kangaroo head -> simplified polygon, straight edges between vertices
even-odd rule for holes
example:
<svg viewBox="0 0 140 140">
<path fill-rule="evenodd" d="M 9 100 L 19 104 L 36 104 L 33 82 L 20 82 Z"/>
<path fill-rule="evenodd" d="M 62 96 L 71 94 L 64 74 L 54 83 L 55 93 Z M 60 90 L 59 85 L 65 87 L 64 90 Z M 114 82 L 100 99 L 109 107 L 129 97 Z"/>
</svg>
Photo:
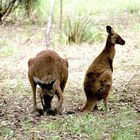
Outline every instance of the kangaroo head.
<svg viewBox="0 0 140 140">
<path fill-rule="evenodd" d="M 125 42 L 121 37 L 121 36 L 114 32 L 113 28 L 110 26 L 106 26 L 106 30 L 109 35 L 108 36 L 109 41 L 108 39 L 109 43 L 110 43 L 114 45 L 117 44 L 124 45 L 125 43 Z"/>
<path fill-rule="evenodd" d="M 54 86 L 56 80 L 52 80 L 51 82 L 47 84 L 41 80 L 36 77 L 33 77 L 34 82 L 41 87 L 41 91 L 40 92 L 41 96 L 47 95 L 50 96 L 54 96 L 53 86 Z"/>
</svg>

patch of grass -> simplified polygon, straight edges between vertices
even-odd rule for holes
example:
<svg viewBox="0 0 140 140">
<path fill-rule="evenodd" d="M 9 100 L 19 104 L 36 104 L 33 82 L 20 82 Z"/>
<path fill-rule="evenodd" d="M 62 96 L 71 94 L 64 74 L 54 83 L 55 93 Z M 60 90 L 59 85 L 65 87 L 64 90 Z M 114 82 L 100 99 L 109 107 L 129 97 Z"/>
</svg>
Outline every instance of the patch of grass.
<svg viewBox="0 0 140 140">
<path fill-rule="evenodd" d="M 21 76 L 20 78 L 20 75 L 13 75 L 9 76 L 11 75 L 5 75 L 7 76 L 3 77 L 3 80 L 1 88 L 3 92 L 4 92 L 8 95 L 11 95 L 11 97 L 14 93 L 14 96 L 16 91 L 17 96 L 22 93 L 22 95 L 26 95 L 30 92 L 28 91 L 32 91 L 27 87 L 25 86 L 27 85 L 25 85 L 23 80 Z M 22 97 L 21 95 L 20 97 Z"/>
<path fill-rule="evenodd" d="M 14 82 L 15 80 L 12 80 L 10 81 L 9 75 L 8 77 L 6 77 L 7 79 L 5 79 L 3 80 L 3 84 L 2 84 L 2 91 L 6 93 L 11 95 L 14 92 L 11 90 L 11 84 L 12 84 L 12 82 Z M 11 82 L 11 81 L 13 81 Z M 10 81 L 10 82 L 9 82 Z M 12 86 L 13 87 L 13 86 Z"/>
<path fill-rule="evenodd" d="M 137 128 L 138 127 L 136 123 L 136 115 L 134 112 L 133 114 L 127 109 L 123 109 L 121 113 L 121 111 L 117 114 L 115 116 L 109 112 L 108 114 L 104 114 L 101 118 L 99 116 L 95 116 L 92 114 L 84 114 L 76 116 L 70 116 L 63 124 L 64 129 L 73 133 L 84 134 L 88 135 L 91 139 L 96 138 L 101 138 L 104 134 L 108 133 L 112 138 L 116 140 L 124 138 L 123 139 L 125 140 L 133 138 L 136 139 L 138 138 L 136 134 L 135 133 L 135 128 Z"/>
<path fill-rule="evenodd" d="M 61 140 L 61 137 L 59 136 L 53 136 L 51 140 Z"/>
<path fill-rule="evenodd" d="M 123 6 L 127 8 L 126 9 L 129 13 L 134 14 L 138 13 L 140 9 L 139 5 L 140 3 L 139 1 L 137 1 L 131 2 L 129 1 Z"/>
<path fill-rule="evenodd" d="M 22 92 L 24 89 L 24 84 L 22 78 L 19 76 L 17 76 L 16 79 L 17 83 L 16 81 L 16 85 L 15 90 L 18 92 Z"/>
<path fill-rule="evenodd" d="M 41 121 L 39 124 L 39 122 L 33 127 L 31 123 L 30 122 L 24 123 L 27 125 L 23 126 L 23 127 L 26 132 L 30 130 L 41 133 L 45 130 L 49 134 L 49 138 L 52 139 L 61 139 L 60 135 L 58 135 L 62 132 L 65 132 L 65 134 L 78 135 L 80 135 L 81 138 L 86 136 L 89 139 L 100 139 L 104 137 L 105 136 L 109 137 L 113 140 L 117 140 L 121 139 L 125 140 L 129 140 L 133 139 L 137 140 L 140 138 L 137 134 L 138 129 L 138 125 L 136 120 L 137 114 L 133 112 L 129 109 L 131 108 L 124 107 L 126 108 L 121 108 L 121 110 L 115 114 L 113 113 L 115 112 L 102 112 L 102 114 L 94 114 L 88 113 L 73 115 L 66 116 L 61 119 L 55 120 L 51 120 L 51 122 Z"/>
<path fill-rule="evenodd" d="M 15 136 L 14 133 L 14 131 L 10 128 L 6 126 L 5 126 L 4 122 L 2 122 L 0 128 L 0 136 L 4 136 L 4 139 L 10 139 Z M 7 124 L 6 123 L 6 125 L 7 125 Z"/>
<path fill-rule="evenodd" d="M 24 123 L 23 121 L 24 127 L 27 131 L 30 129 L 32 129 L 36 131 L 40 131 L 45 130 L 49 132 L 55 131 L 55 130 L 59 129 L 59 127 L 58 123 L 57 123 L 54 121 L 49 122 L 45 123 L 45 121 L 37 122 L 36 120 L 36 123 L 33 127 L 32 124 L 32 120 L 31 122 L 27 116 L 27 119 L 25 121 Z"/>
<path fill-rule="evenodd" d="M 135 23 L 132 28 L 134 32 L 135 30 L 136 32 L 140 30 L 140 23 Z"/>
<path fill-rule="evenodd" d="M 66 5 L 67 13 L 76 13 L 76 14 L 81 16 L 92 15 L 96 16 L 100 15 L 102 18 L 103 14 L 105 18 L 106 16 L 111 15 L 116 15 L 120 13 L 121 14 L 125 11 L 127 11 L 131 13 L 136 13 L 140 10 L 139 6 L 140 2 L 139 0 L 124 0 L 126 1 L 118 0 L 119 1 L 112 0 L 114 1 L 110 0 L 99 0 L 101 1 L 93 0 L 95 1 L 91 0 L 79 0 L 81 1 L 77 0 L 78 1 L 72 0 L 70 3 L 69 1 L 69 5 Z"/>
<path fill-rule="evenodd" d="M 12 46 L 9 46 L 1 48 L 0 53 L 0 57 L 11 57 L 15 56 L 18 52 L 17 48 Z"/>
<path fill-rule="evenodd" d="M 97 41 L 101 41 L 103 38 L 102 33 L 98 30 L 97 29 L 94 24 L 94 20 L 93 22 L 92 18 L 80 17 L 76 17 L 72 16 L 66 20 L 68 21 L 66 22 L 65 23 L 64 29 L 66 34 L 68 38 L 68 42 L 71 44 L 72 43 L 80 44 L 84 42 L 90 43 L 90 44 L 96 41 L 97 43 Z"/>
<path fill-rule="evenodd" d="M 59 127 L 58 126 L 56 123 L 52 122 L 50 122 L 49 124 L 48 122 L 47 129 L 50 131 L 54 130 Z"/>
</svg>

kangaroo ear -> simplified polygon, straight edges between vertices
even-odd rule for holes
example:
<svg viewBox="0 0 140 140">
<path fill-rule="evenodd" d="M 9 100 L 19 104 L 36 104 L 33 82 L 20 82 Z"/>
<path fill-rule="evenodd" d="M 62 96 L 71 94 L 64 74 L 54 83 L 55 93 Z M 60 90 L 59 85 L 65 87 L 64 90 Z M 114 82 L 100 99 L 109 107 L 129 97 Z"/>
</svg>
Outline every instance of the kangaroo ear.
<svg viewBox="0 0 140 140">
<path fill-rule="evenodd" d="M 106 26 L 106 31 L 111 35 L 115 34 L 114 33 L 114 31 L 112 27 L 110 26 Z"/>
<path fill-rule="evenodd" d="M 43 84 L 43 81 L 42 81 L 36 77 L 34 75 L 33 78 L 34 82 L 40 86 Z"/>
<path fill-rule="evenodd" d="M 33 76 L 33 79 L 35 83 L 39 85 L 42 89 L 46 89 L 49 90 L 53 89 L 53 86 L 56 80 L 56 79 L 51 81 L 49 84 L 44 83 L 44 82 L 36 77 Z"/>
<path fill-rule="evenodd" d="M 33 76 L 33 78 L 34 82 L 40 86 L 42 86 L 42 84 L 46 84 L 44 82 L 37 78 L 38 77 Z"/>
</svg>

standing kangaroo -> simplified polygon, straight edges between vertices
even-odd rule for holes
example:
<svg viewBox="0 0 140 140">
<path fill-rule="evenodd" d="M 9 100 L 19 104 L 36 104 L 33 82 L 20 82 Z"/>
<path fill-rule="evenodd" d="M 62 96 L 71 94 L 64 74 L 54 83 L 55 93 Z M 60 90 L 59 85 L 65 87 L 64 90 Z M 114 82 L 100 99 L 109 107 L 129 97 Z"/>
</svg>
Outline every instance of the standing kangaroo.
<svg viewBox="0 0 140 140">
<path fill-rule="evenodd" d="M 106 109 L 107 109 L 107 105 L 108 97 L 112 84 L 113 63 L 113 61 L 115 54 L 115 44 L 125 45 L 125 42 L 118 34 L 114 32 L 113 28 L 109 26 L 106 26 L 106 30 L 108 34 L 108 35 L 105 47 L 103 50 L 92 63 L 89 67 L 86 73 L 84 81 L 84 89 L 86 96 L 87 100 L 85 105 L 81 111 L 83 112 L 86 111 L 91 111 L 97 109 L 97 102 L 103 99 L 104 104 Z"/>
<path fill-rule="evenodd" d="M 38 111 L 37 107 L 36 98 L 36 86 L 39 85 L 41 89 L 40 95 L 41 99 L 41 101 L 44 111 L 47 111 L 48 114 L 62 114 L 63 93 L 68 77 L 68 64 L 67 60 L 60 57 L 56 52 L 49 50 L 45 50 L 41 52 L 34 58 L 29 59 L 28 64 L 29 69 L 28 71 L 28 75 L 29 79 L 33 94 L 33 112 L 36 111 Z M 55 94 L 56 96 L 57 94 L 58 100 L 57 105 L 54 111 L 55 112 L 52 112 L 51 107 L 51 102 Z"/>
</svg>

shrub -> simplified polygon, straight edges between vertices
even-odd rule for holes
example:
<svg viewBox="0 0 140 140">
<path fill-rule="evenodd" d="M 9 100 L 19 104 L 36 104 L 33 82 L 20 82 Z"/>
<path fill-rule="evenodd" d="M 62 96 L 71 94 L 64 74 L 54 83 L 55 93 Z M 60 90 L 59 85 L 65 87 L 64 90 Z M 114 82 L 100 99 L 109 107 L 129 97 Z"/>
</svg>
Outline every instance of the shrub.
<svg viewBox="0 0 140 140">
<path fill-rule="evenodd" d="M 67 37 L 68 41 L 70 44 L 73 43 L 80 44 L 84 42 L 90 43 L 88 44 L 95 42 L 93 41 L 98 41 L 103 39 L 102 35 L 100 31 L 97 31 L 97 27 L 96 29 L 93 19 L 92 21 L 92 17 L 86 18 L 88 17 L 77 17 L 71 18 L 73 17 L 68 17 L 64 24 L 64 31 Z"/>
</svg>

